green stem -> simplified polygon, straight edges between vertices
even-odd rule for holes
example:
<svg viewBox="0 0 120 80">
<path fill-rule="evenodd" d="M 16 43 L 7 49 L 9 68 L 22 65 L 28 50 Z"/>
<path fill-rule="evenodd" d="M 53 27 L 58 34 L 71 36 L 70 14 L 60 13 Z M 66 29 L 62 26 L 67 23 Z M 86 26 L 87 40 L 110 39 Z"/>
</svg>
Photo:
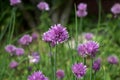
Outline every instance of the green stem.
<svg viewBox="0 0 120 80">
<path fill-rule="evenodd" d="M 81 16 L 80 21 L 80 33 L 82 33 L 83 27 L 82 23 L 83 25 L 83 18 Z"/>
<path fill-rule="evenodd" d="M 52 48 L 50 44 L 49 45 L 49 53 L 51 64 L 52 69 L 52 73 L 54 73 L 54 62 L 52 54 Z M 52 77 L 53 80 L 54 76 L 54 74 Z"/>
<path fill-rule="evenodd" d="M 96 80 L 96 70 L 94 73 L 94 80 Z"/>
<path fill-rule="evenodd" d="M 86 65 L 86 57 L 84 57 L 83 60 L 84 65 Z M 85 77 L 87 76 L 84 76 L 83 80 L 85 80 Z"/>
<path fill-rule="evenodd" d="M 101 19 L 101 0 L 98 0 L 98 4 L 99 10 L 98 14 L 99 12 L 98 17 L 98 22 L 97 29 L 96 32 L 97 30 L 96 34 L 99 30 Z"/>
<path fill-rule="evenodd" d="M 14 30 L 15 26 L 15 22 L 16 14 L 15 16 L 16 8 L 13 8 L 13 16 L 12 14 L 13 18 L 12 27 L 10 38 L 10 44 L 11 42 L 11 41 L 13 37 Z"/>
<path fill-rule="evenodd" d="M 76 33 L 76 41 L 75 48 L 77 48 L 78 42 L 78 27 L 77 23 L 78 25 L 77 21 L 76 8 L 76 4 L 74 4 L 75 10 L 75 21 Z"/>
<path fill-rule="evenodd" d="M 55 47 L 54 60 L 54 80 L 56 80 L 56 71 L 57 63 L 56 65 L 57 59 L 57 44 Z"/>
<path fill-rule="evenodd" d="M 90 80 L 92 80 L 92 68 L 93 62 L 93 58 L 91 58 L 91 62 L 90 71 Z"/>
</svg>

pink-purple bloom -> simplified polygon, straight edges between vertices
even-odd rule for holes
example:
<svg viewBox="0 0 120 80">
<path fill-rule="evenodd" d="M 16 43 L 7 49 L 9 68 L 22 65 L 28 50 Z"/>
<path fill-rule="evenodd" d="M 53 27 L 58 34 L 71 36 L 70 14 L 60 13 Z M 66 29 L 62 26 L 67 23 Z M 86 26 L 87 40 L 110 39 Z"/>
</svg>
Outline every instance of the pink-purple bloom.
<svg viewBox="0 0 120 80">
<path fill-rule="evenodd" d="M 78 9 L 76 13 L 78 17 L 85 17 L 87 14 L 87 10 L 86 12 L 87 8 L 87 4 L 83 3 L 81 3 L 78 5 Z"/>
<path fill-rule="evenodd" d="M 120 14 L 120 3 L 116 3 L 116 5 L 115 3 L 111 9 L 111 12 L 115 15 Z"/>
<path fill-rule="evenodd" d="M 58 71 L 57 69 L 56 75 L 59 80 L 63 79 L 65 75 L 64 70 L 59 69 Z"/>
<path fill-rule="evenodd" d="M 6 51 L 12 55 L 15 53 L 16 47 L 14 45 L 10 45 L 10 44 L 6 46 L 5 49 Z"/>
<path fill-rule="evenodd" d="M 92 33 L 85 33 L 84 36 L 85 39 L 88 40 L 92 40 L 94 36 Z"/>
<path fill-rule="evenodd" d="M 21 3 L 21 0 L 10 0 L 10 5 L 13 5 L 11 6 L 16 5 Z"/>
<path fill-rule="evenodd" d="M 86 65 L 85 65 L 82 63 L 75 63 L 72 67 L 72 71 L 77 78 L 82 78 L 86 73 L 87 68 Z"/>
<path fill-rule="evenodd" d="M 20 44 L 23 45 L 29 45 L 32 41 L 32 37 L 30 35 L 26 34 L 27 35 L 22 36 L 19 41 Z"/>
<path fill-rule="evenodd" d="M 15 52 L 17 56 L 20 56 L 24 54 L 24 49 L 22 48 L 16 48 Z"/>
<path fill-rule="evenodd" d="M 32 55 L 29 56 L 29 59 L 30 63 L 38 63 L 40 59 L 39 53 L 37 52 L 33 52 Z"/>
<path fill-rule="evenodd" d="M 61 24 L 57 24 L 53 26 L 51 26 L 51 27 L 48 31 L 43 34 L 42 39 L 47 42 L 48 42 L 53 46 L 58 45 L 56 44 L 62 43 L 68 39 L 69 37 L 68 33 L 66 29 L 67 28 L 64 28 Z"/>
<path fill-rule="evenodd" d="M 83 57 L 86 57 L 87 55 L 86 47 L 85 44 L 80 44 L 77 49 L 79 55 Z"/>
<path fill-rule="evenodd" d="M 17 67 L 18 65 L 19 64 L 15 61 L 12 61 L 9 65 L 10 69 L 11 67 L 12 69 Z"/>
<path fill-rule="evenodd" d="M 109 59 L 107 59 L 110 64 L 118 64 L 119 61 L 117 56 L 113 55 L 112 55 L 107 58 Z"/>
<path fill-rule="evenodd" d="M 95 60 L 92 67 L 95 72 L 98 71 L 99 71 L 101 64 L 101 59 L 99 58 L 96 60 Z"/>
<path fill-rule="evenodd" d="M 44 2 L 40 2 L 37 6 L 40 10 L 50 11 L 48 10 L 50 9 L 48 3 Z"/>
<path fill-rule="evenodd" d="M 86 57 L 86 55 L 91 55 L 89 56 L 94 57 L 98 51 L 99 47 L 99 44 L 97 42 L 93 41 L 88 41 L 84 43 L 79 45 L 77 51 L 78 49 L 78 54 L 82 56 L 82 57 Z"/>
<path fill-rule="evenodd" d="M 37 40 L 39 36 L 38 33 L 34 33 L 36 32 L 32 33 L 32 38 L 33 40 Z"/>
<path fill-rule="evenodd" d="M 50 80 L 46 77 L 45 76 L 41 71 L 37 71 L 33 73 L 34 74 L 29 75 L 27 80 Z"/>
<path fill-rule="evenodd" d="M 97 42 L 93 41 L 89 41 L 85 43 L 87 54 L 93 57 L 95 56 L 98 51 L 99 47 L 99 44 Z"/>
</svg>

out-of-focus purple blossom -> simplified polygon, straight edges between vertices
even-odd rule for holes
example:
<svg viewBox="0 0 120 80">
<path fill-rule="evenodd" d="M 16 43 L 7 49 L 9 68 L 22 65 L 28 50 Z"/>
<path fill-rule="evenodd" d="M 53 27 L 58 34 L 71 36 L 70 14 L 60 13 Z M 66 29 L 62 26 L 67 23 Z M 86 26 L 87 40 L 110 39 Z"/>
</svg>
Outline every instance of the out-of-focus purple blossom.
<svg viewBox="0 0 120 80">
<path fill-rule="evenodd" d="M 50 80 L 46 77 L 45 76 L 41 71 L 36 71 L 38 72 L 35 72 L 31 75 L 29 75 L 27 80 Z"/>
<path fill-rule="evenodd" d="M 11 6 L 16 5 L 21 3 L 21 0 L 10 0 L 10 5 L 13 5 Z"/>
<path fill-rule="evenodd" d="M 93 41 L 89 41 L 85 43 L 86 49 L 87 54 L 93 57 L 95 56 L 98 51 L 99 47 L 99 44 L 97 42 Z"/>
<path fill-rule="evenodd" d="M 60 70 L 62 69 L 58 70 L 57 69 L 56 75 L 59 80 L 63 79 L 65 75 L 64 70 Z"/>
<path fill-rule="evenodd" d="M 34 32 L 33 34 L 32 32 L 32 38 L 33 40 L 37 40 L 39 36 L 39 34 Z"/>
<path fill-rule="evenodd" d="M 111 12 L 116 15 L 119 14 L 120 14 L 120 3 L 116 3 L 116 5 L 115 3 L 111 9 Z"/>
<path fill-rule="evenodd" d="M 112 55 L 107 58 L 109 59 L 107 59 L 110 64 L 118 64 L 119 61 L 117 56 L 113 55 Z"/>
<path fill-rule="evenodd" d="M 87 4 L 85 3 L 82 3 L 78 4 L 78 8 L 77 6 L 78 10 L 83 10 L 83 11 L 87 10 Z"/>
<path fill-rule="evenodd" d="M 22 48 L 16 48 L 16 50 L 15 51 L 17 56 L 20 56 L 24 54 L 24 49 Z"/>
<path fill-rule="evenodd" d="M 87 11 L 82 11 L 78 10 L 77 13 L 78 18 L 79 17 L 83 17 L 87 16 Z"/>
<path fill-rule="evenodd" d="M 99 71 L 101 64 L 101 59 L 99 58 L 96 60 L 95 60 L 92 67 L 95 72 L 98 71 Z"/>
<path fill-rule="evenodd" d="M 86 57 L 86 55 L 91 55 L 89 56 L 94 57 L 96 54 L 99 48 L 99 44 L 94 41 L 87 41 L 87 42 L 79 45 L 77 51 L 78 49 L 78 54 L 82 56 L 82 57 Z"/>
<path fill-rule="evenodd" d="M 88 40 L 92 40 L 94 36 L 92 33 L 85 33 L 84 36 L 85 39 Z"/>
<path fill-rule="evenodd" d="M 15 61 L 12 61 L 9 65 L 10 69 L 11 67 L 12 69 L 17 67 L 18 65 L 19 64 Z"/>
<path fill-rule="evenodd" d="M 38 63 L 40 59 L 39 53 L 37 52 L 33 52 L 32 55 L 28 56 L 29 58 L 29 62 L 32 63 Z"/>
<path fill-rule="evenodd" d="M 86 65 L 85 65 L 82 63 L 75 63 L 72 67 L 72 71 L 77 78 L 82 78 L 86 73 L 87 68 Z"/>
<path fill-rule="evenodd" d="M 48 31 L 43 34 L 42 39 L 47 42 L 48 42 L 53 46 L 54 46 L 59 43 L 63 43 L 65 41 L 69 38 L 68 32 L 67 32 L 66 28 L 65 28 L 60 24 L 56 24 L 58 25 L 51 26 L 51 27 Z"/>
<path fill-rule="evenodd" d="M 87 10 L 87 4 L 83 3 L 80 3 L 78 6 L 78 11 L 77 9 L 76 15 L 79 17 L 84 17 L 88 15 L 86 14 L 88 14 L 86 10 Z"/>
<path fill-rule="evenodd" d="M 12 56 L 15 52 L 16 48 L 14 45 L 7 45 L 5 48 L 5 50 L 11 54 Z"/>
<path fill-rule="evenodd" d="M 32 37 L 30 35 L 26 34 L 27 35 L 22 36 L 19 41 L 20 44 L 23 45 L 29 45 L 32 41 Z"/>
<path fill-rule="evenodd" d="M 86 47 L 85 44 L 80 44 L 77 49 L 78 50 L 78 54 L 83 57 L 86 57 L 87 55 Z"/>
<path fill-rule="evenodd" d="M 37 6 L 40 10 L 50 11 L 48 10 L 50 9 L 48 3 L 44 2 L 40 2 Z"/>
</svg>

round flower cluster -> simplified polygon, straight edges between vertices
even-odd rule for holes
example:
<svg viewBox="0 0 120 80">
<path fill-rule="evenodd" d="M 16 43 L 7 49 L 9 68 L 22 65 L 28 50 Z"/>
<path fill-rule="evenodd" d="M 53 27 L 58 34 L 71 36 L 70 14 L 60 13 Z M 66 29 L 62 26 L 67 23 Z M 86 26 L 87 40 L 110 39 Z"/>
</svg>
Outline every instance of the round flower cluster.
<svg viewBox="0 0 120 80">
<path fill-rule="evenodd" d="M 65 74 L 63 70 L 57 70 L 56 75 L 59 80 L 62 80 L 60 79 L 64 78 Z"/>
<path fill-rule="evenodd" d="M 64 28 L 61 24 L 57 24 L 57 25 L 52 26 L 48 31 L 43 34 L 42 39 L 47 42 L 48 42 L 53 46 L 57 45 L 58 43 L 62 43 L 68 39 L 69 37 L 68 33 L 66 29 L 67 28 Z"/>
<path fill-rule="evenodd" d="M 119 14 L 120 14 L 120 3 L 116 3 L 116 5 L 115 3 L 111 9 L 111 11 L 115 16 Z"/>
<path fill-rule="evenodd" d="M 15 55 L 20 56 L 24 54 L 24 49 L 22 48 L 18 48 L 13 45 L 7 45 L 5 48 L 6 51 L 12 55 Z"/>
<path fill-rule="evenodd" d="M 100 69 L 101 63 L 101 59 L 99 58 L 96 60 L 95 60 L 92 67 L 94 71 L 98 71 Z"/>
<path fill-rule="evenodd" d="M 10 4 L 11 6 L 16 5 L 21 3 L 21 0 L 10 0 Z"/>
<path fill-rule="evenodd" d="M 80 3 L 78 6 L 78 8 L 77 12 L 76 12 L 78 17 L 85 17 L 87 14 L 87 10 L 86 12 L 87 8 L 87 4 L 84 3 Z"/>
<path fill-rule="evenodd" d="M 32 41 L 32 37 L 30 35 L 26 34 L 20 38 L 19 43 L 22 45 L 29 45 Z"/>
<path fill-rule="evenodd" d="M 77 78 L 82 78 L 86 73 L 87 68 L 86 67 L 83 63 L 75 63 L 72 67 L 72 71 Z"/>
<path fill-rule="evenodd" d="M 33 52 L 32 55 L 28 56 L 30 64 L 31 63 L 38 63 L 40 59 L 39 53 L 37 52 Z"/>
<path fill-rule="evenodd" d="M 107 58 L 109 59 L 107 59 L 110 64 L 118 64 L 119 61 L 117 57 L 118 56 L 112 55 Z"/>
<path fill-rule="evenodd" d="M 44 2 L 41 2 L 37 5 L 38 9 L 48 11 L 49 10 L 49 6 L 48 3 Z"/>
<path fill-rule="evenodd" d="M 9 67 L 13 69 L 17 67 L 18 65 L 19 64 L 15 61 L 12 61 L 9 65 Z"/>
<path fill-rule="evenodd" d="M 42 72 L 38 71 L 36 73 L 35 71 L 32 75 L 28 76 L 28 79 L 26 80 L 48 80 L 48 78 L 44 76 Z"/>
<path fill-rule="evenodd" d="M 94 57 L 96 54 L 99 48 L 99 44 L 97 42 L 93 41 L 89 41 L 85 43 L 79 45 L 77 51 L 78 49 L 78 54 L 82 56 L 82 57 L 86 57 L 86 55 L 91 55 L 89 56 Z"/>
<path fill-rule="evenodd" d="M 94 36 L 92 33 L 85 33 L 84 36 L 85 39 L 88 40 L 92 40 Z"/>
</svg>

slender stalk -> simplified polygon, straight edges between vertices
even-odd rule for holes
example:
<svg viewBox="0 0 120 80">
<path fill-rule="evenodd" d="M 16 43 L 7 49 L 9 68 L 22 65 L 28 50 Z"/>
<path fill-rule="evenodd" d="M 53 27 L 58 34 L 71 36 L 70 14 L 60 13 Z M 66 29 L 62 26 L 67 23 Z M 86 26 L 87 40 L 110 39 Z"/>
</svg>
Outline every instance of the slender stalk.
<svg viewBox="0 0 120 80">
<path fill-rule="evenodd" d="M 101 19 L 101 0 L 98 0 L 98 9 L 99 7 L 98 16 L 98 22 L 97 29 L 96 32 L 97 30 L 96 34 L 99 30 Z"/>
<path fill-rule="evenodd" d="M 55 47 L 54 60 L 54 80 L 56 80 L 56 71 L 57 63 L 56 65 L 57 59 L 57 44 Z"/>
<path fill-rule="evenodd" d="M 84 57 L 83 60 L 84 65 L 86 65 L 86 57 Z M 83 80 L 85 80 L 85 77 L 87 76 L 84 76 Z"/>
<path fill-rule="evenodd" d="M 75 43 L 75 48 L 77 48 L 78 42 L 78 27 L 77 23 L 78 25 L 77 21 L 76 8 L 76 4 L 74 4 L 75 10 L 75 21 L 76 33 L 76 43 L 75 41 L 76 45 Z"/>
<path fill-rule="evenodd" d="M 52 73 L 54 73 L 54 68 L 53 65 L 54 67 L 54 62 L 52 54 L 52 48 L 50 44 L 49 45 L 49 53 L 51 64 L 52 69 Z M 53 80 L 54 76 L 54 74 L 52 77 Z"/>
<path fill-rule="evenodd" d="M 94 73 L 94 80 L 96 80 L 96 70 Z"/>
<path fill-rule="evenodd" d="M 80 31 L 79 29 L 80 33 L 82 33 L 83 27 L 82 23 L 83 25 L 83 18 L 81 16 L 80 21 Z"/>
<path fill-rule="evenodd" d="M 92 68 L 93 62 L 93 58 L 91 58 L 91 62 L 90 71 L 90 80 L 92 80 L 93 76 L 92 78 Z"/>
<path fill-rule="evenodd" d="M 15 22 L 16 14 L 15 16 L 16 8 L 13 8 L 13 16 L 12 14 L 13 18 L 12 27 L 10 38 L 10 43 L 13 37 L 14 30 L 15 26 Z"/>
</svg>

